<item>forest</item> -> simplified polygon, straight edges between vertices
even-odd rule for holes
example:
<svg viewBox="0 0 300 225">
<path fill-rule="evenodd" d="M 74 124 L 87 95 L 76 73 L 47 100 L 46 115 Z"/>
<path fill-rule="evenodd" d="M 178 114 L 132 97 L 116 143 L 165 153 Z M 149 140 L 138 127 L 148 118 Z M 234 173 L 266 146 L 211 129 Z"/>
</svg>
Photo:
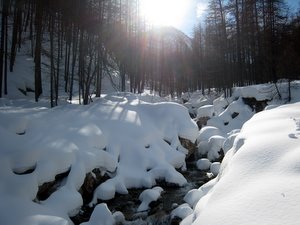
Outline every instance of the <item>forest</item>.
<svg viewBox="0 0 300 225">
<path fill-rule="evenodd" d="M 182 92 L 215 88 L 230 95 L 232 87 L 277 81 L 281 79 L 295 80 L 300 78 L 300 10 L 293 14 L 284 0 L 228 0 L 210 0 L 205 20 L 195 26 L 193 36 L 189 37 L 180 31 L 170 27 L 155 28 L 144 19 L 140 12 L 140 0 L 1 0 L 0 74 L 0 97 L 5 96 L 9 91 L 7 87 L 7 77 L 14 69 L 15 62 L 21 48 L 25 45 L 30 47 L 30 54 L 34 59 L 34 85 L 35 101 L 38 101 L 43 91 L 42 79 L 49 79 L 51 93 L 50 97 L 51 107 L 57 106 L 60 91 L 68 92 L 69 100 L 73 98 L 75 92 L 79 94 L 80 104 L 89 104 L 92 94 L 100 98 L 103 76 L 119 76 L 118 90 L 140 93 L 146 88 L 157 92 L 161 95 L 181 96 Z"/>
</svg>

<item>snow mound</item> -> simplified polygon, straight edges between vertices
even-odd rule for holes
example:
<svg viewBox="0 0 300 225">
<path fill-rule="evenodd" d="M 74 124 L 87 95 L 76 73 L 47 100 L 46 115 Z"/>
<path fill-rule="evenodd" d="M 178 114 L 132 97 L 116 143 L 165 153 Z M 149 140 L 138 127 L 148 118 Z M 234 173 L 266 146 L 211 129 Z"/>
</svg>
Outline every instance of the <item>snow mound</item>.
<svg viewBox="0 0 300 225">
<path fill-rule="evenodd" d="M 232 147 L 226 154 L 221 167 L 219 175 L 213 180 L 204 185 L 198 189 L 188 193 L 184 198 L 190 205 L 195 206 L 193 214 L 188 217 L 181 223 L 185 225 L 190 224 L 198 225 L 203 224 L 243 225 L 262 224 L 275 225 L 280 224 L 295 225 L 299 223 L 300 186 L 299 170 L 300 160 L 300 130 L 299 126 L 300 116 L 300 103 L 296 103 L 278 107 L 274 109 L 261 112 L 257 114 L 243 126 L 241 133 L 236 136 Z"/>
<path fill-rule="evenodd" d="M 139 197 L 139 199 L 141 202 L 137 210 L 137 212 L 140 212 L 145 211 L 149 209 L 149 204 L 154 201 L 157 201 L 160 197 L 163 190 L 161 187 L 154 187 L 151 189 L 147 189 L 142 192 Z"/>
<path fill-rule="evenodd" d="M 211 118 L 212 119 L 208 120 L 207 125 L 219 128 L 219 129 L 225 133 L 228 133 L 235 129 L 240 129 L 244 123 L 250 119 L 255 113 L 249 106 L 244 103 L 241 97 L 235 101 L 230 104 L 229 105 L 219 116 Z"/>
<path fill-rule="evenodd" d="M 81 223 L 81 225 L 113 225 L 115 224 L 115 220 L 112 214 L 105 203 L 100 203 L 102 204 L 97 205 L 94 210 L 89 221 L 87 222 Z"/>
<path fill-rule="evenodd" d="M 173 103 L 158 103 L 152 104 L 143 102 L 130 94 L 122 96 L 108 95 L 103 99 L 96 100 L 88 106 L 76 105 L 67 105 L 49 109 L 36 105 L 32 107 L 31 103 L 27 101 L 30 106 L 25 106 L 25 101 L 1 100 L 0 117 L 0 138 L 1 142 L 0 157 L 0 224 L 30 225 L 35 224 L 73 224 L 68 217 L 76 215 L 83 203 L 83 199 L 79 191 L 87 174 L 98 168 L 102 174 L 106 173 L 110 178 L 99 186 L 95 192 L 93 203 L 97 203 L 97 198 L 106 199 L 113 198 L 116 192 L 126 194 L 128 188 L 150 188 L 155 185 L 157 179 L 183 186 L 187 181 L 177 169 L 185 169 L 185 154 L 177 149 L 185 149 L 180 143 L 179 136 L 195 142 L 198 131 L 197 125 L 190 118 L 186 107 Z M 45 200 L 38 199 L 37 195 L 39 186 L 47 182 L 54 181 L 56 176 L 62 173 L 66 174 L 58 189 Z M 13 211 L 15 216 L 10 216 Z"/>
<path fill-rule="evenodd" d="M 233 92 L 233 96 L 236 97 L 251 98 L 255 98 L 257 101 L 270 100 L 274 97 L 274 93 L 275 89 L 274 84 L 261 84 L 259 85 L 254 85 L 242 87 L 235 87 Z"/>
<path fill-rule="evenodd" d="M 211 117 L 213 116 L 214 112 L 214 106 L 212 105 L 206 105 L 204 106 L 203 106 L 199 108 L 198 107 L 197 114 L 197 118 L 206 117 L 212 118 Z"/>
<path fill-rule="evenodd" d="M 171 219 L 176 218 L 174 217 L 178 217 L 182 219 L 183 219 L 192 214 L 193 212 L 193 211 L 190 206 L 186 203 L 185 203 L 183 204 L 182 204 L 175 209 L 171 212 Z"/>
<path fill-rule="evenodd" d="M 203 158 L 201 159 L 199 159 L 196 163 L 197 168 L 200 170 L 208 170 L 210 168 L 211 162 L 210 163 L 209 159 Z"/>
</svg>

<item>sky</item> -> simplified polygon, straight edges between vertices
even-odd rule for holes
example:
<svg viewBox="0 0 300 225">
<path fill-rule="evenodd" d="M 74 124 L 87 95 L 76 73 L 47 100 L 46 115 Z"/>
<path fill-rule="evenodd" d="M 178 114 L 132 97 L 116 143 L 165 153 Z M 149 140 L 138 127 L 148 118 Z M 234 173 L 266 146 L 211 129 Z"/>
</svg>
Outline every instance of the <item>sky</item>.
<svg viewBox="0 0 300 225">
<path fill-rule="evenodd" d="M 182 23 L 175 26 L 177 28 L 181 30 L 186 34 L 189 36 L 192 36 L 192 32 L 194 25 L 195 25 L 202 19 L 203 21 L 203 11 L 208 4 L 209 0 L 185 0 L 188 1 L 188 6 L 185 12 Z M 300 0 L 287 0 L 287 2 L 291 10 L 294 12 L 300 7 Z"/>
</svg>

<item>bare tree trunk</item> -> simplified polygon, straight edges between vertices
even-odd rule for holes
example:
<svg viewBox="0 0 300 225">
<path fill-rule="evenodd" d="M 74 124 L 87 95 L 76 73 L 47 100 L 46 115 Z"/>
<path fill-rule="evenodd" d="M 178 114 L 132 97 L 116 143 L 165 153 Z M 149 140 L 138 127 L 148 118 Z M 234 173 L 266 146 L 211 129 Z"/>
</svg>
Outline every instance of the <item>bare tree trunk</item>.
<svg viewBox="0 0 300 225">
<path fill-rule="evenodd" d="M 42 93 L 42 87 L 41 68 L 41 57 L 42 37 L 42 29 L 43 9 L 43 4 L 41 0 L 36 0 L 36 16 L 35 20 L 36 32 L 36 37 L 35 56 L 35 101 L 37 102 L 39 98 Z"/>
</svg>

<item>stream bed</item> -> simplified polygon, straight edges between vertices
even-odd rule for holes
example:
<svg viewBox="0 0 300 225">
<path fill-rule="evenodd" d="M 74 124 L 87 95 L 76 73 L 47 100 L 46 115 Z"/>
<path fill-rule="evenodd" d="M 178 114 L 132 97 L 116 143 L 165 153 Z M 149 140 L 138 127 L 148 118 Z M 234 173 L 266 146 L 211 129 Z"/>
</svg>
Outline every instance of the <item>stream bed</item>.
<svg viewBox="0 0 300 225">
<path fill-rule="evenodd" d="M 174 225 L 179 224 L 180 220 L 179 218 L 175 218 L 171 219 L 171 211 L 179 205 L 184 203 L 184 197 L 189 190 L 196 189 L 207 182 L 212 178 L 207 172 L 198 170 L 196 166 L 196 161 L 192 155 L 187 161 L 187 170 L 182 172 L 181 172 L 187 180 L 187 182 L 184 186 L 180 187 L 168 184 L 165 182 L 158 182 L 157 186 L 161 186 L 164 190 L 162 193 L 160 198 L 155 202 L 150 203 L 150 210 L 143 212 L 137 212 L 137 209 L 140 204 L 139 195 L 146 189 L 130 189 L 127 195 L 116 194 L 115 198 L 105 202 L 112 213 L 119 211 L 125 216 L 126 222 L 121 224 L 130 225 Z M 91 214 L 94 209 L 85 204 L 81 210 L 81 211 L 77 216 L 72 218 L 73 221 L 76 225 L 89 220 Z"/>
</svg>

